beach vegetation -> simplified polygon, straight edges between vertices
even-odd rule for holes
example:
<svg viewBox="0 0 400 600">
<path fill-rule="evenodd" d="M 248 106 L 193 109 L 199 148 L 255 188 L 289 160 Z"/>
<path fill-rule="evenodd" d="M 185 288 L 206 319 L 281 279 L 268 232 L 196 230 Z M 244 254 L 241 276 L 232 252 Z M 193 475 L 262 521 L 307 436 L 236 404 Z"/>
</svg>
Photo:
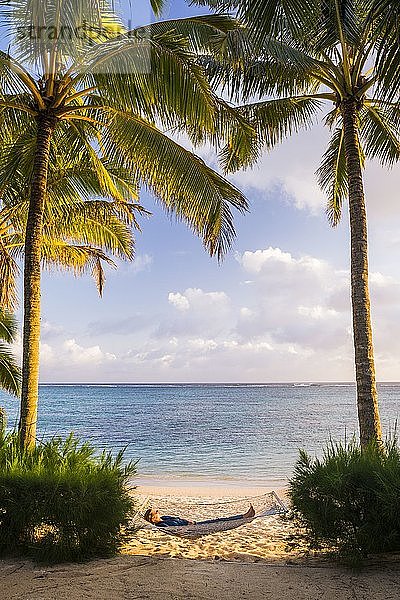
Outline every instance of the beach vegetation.
<svg viewBox="0 0 400 600">
<path fill-rule="evenodd" d="M 223 57 L 203 56 L 202 60 L 211 81 L 222 88 L 239 107 L 240 112 L 258 130 L 260 142 L 258 156 L 266 149 L 270 150 L 286 138 L 321 122 L 331 131 L 331 137 L 316 174 L 320 186 L 327 197 L 327 216 L 333 227 L 341 221 L 344 202 L 348 200 L 351 238 L 351 295 L 358 411 L 361 445 L 381 439 L 381 426 L 378 405 L 372 335 L 368 271 L 367 223 L 363 173 L 367 160 L 376 160 L 386 167 L 391 167 L 400 159 L 399 98 L 400 67 L 399 32 L 399 3 L 395 0 L 307 0 L 303 2 L 236 0 L 199 0 L 215 8 L 230 10 L 246 25 L 246 30 L 238 30 L 231 35 Z"/>
<path fill-rule="evenodd" d="M 144 186 L 151 190 L 168 213 L 185 222 L 201 238 L 209 254 L 221 258 L 230 246 L 235 235 L 233 211 L 245 212 L 247 201 L 241 192 L 194 154 L 172 139 L 170 133 L 183 132 L 194 146 L 208 141 L 237 163 L 246 162 L 253 149 L 255 132 L 242 115 L 215 94 L 197 58 L 198 53 L 222 51 L 228 37 L 239 25 L 227 16 L 215 15 L 155 23 L 129 31 L 106 0 L 61 1 L 51 0 L 44 6 L 41 0 L 17 0 L 3 6 L 0 19 L 9 36 L 9 51 L 0 53 L 1 148 L 5 148 L 0 166 L 2 201 L 6 208 L 13 208 L 22 200 L 13 187 L 25 184 L 23 200 L 27 199 L 23 260 L 24 312 L 20 435 L 23 446 L 30 449 L 35 445 L 38 396 L 39 366 L 41 264 L 44 257 L 45 216 L 53 170 L 61 163 L 66 169 L 78 155 L 93 175 L 76 177 L 76 187 L 85 195 L 92 194 L 92 183 L 101 190 L 101 197 L 120 203 L 138 203 L 138 189 Z M 120 171 L 131 174 L 129 184 L 119 178 Z M 161 8 L 154 1 L 153 9 Z"/>
<path fill-rule="evenodd" d="M 359 565 L 368 555 L 389 552 L 398 552 L 400 548 L 400 517 L 398 509 L 398 501 L 400 489 L 400 449 L 395 439 L 386 442 L 384 447 L 373 441 L 367 447 L 362 447 L 354 440 L 347 444 L 329 443 L 325 449 L 322 458 L 313 458 L 302 450 L 295 466 L 289 487 L 289 494 L 292 510 L 292 518 L 296 526 L 297 533 L 291 540 L 291 546 L 307 547 L 311 550 L 324 550 L 334 554 L 351 565 Z"/>
<path fill-rule="evenodd" d="M 38 443 L 36 447 L 27 451 L 20 446 L 18 432 L 7 433 L 1 432 L 0 437 L 0 554 L 4 556 L 29 556 L 37 560 L 54 561 L 71 561 L 114 555 L 125 539 L 125 530 L 133 514 L 134 501 L 129 492 L 129 481 L 136 471 L 133 462 L 123 464 L 123 451 L 113 457 L 110 452 L 96 453 L 92 445 L 88 443 L 81 443 L 72 434 L 66 440 L 56 437 Z"/>
</svg>

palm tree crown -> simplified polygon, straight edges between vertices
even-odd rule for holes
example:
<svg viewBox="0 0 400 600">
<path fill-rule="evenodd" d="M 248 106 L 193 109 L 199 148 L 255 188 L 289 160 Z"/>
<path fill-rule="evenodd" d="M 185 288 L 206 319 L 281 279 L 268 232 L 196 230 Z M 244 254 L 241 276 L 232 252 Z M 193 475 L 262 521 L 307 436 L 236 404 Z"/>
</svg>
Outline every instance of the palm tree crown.
<svg viewBox="0 0 400 600">
<path fill-rule="evenodd" d="M 167 211 L 173 212 L 201 236 L 208 251 L 221 257 L 232 241 L 234 234 L 231 208 L 246 210 L 246 201 L 239 191 L 209 168 L 191 152 L 184 149 L 163 132 L 185 131 L 193 143 L 222 140 L 230 141 L 229 152 L 244 156 L 255 134 L 239 115 L 215 95 L 195 58 L 195 50 L 223 45 L 224 35 L 237 25 L 226 17 L 211 16 L 157 23 L 128 32 L 103 0 L 48 1 L 44 11 L 42 1 L 17 0 L 3 9 L 2 18 L 11 32 L 13 55 L 1 53 L 0 105 L 3 130 L 1 140 L 21 152 L 19 159 L 7 162 L 5 176 L 11 182 L 19 175 L 19 162 L 33 169 L 37 132 L 44 119 L 52 131 L 52 161 L 62 149 L 64 162 L 79 152 L 97 173 L 105 194 L 115 199 L 121 198 L 121 192 L 107 171 L 106 162 L 116 169 L 130 170 L 132 186 L 126 190 L 135 199 L 139 185 L 150 187 Z M 234 147 L 229 132 L 238 126 L 244 139 Z M 67 34 L 76 30 L 84 32 L 70 41 Z M 10 199 L 3 199 L 8 206 Z"/>
<path fill-rule="evenodd" d="M 212 55 L 202 59 L 212 80 L 225 87 L 236 101 L 247 101 L 240 111 L 251 119 L 259 131 L 264 144 L 259 147 L 259 153 L 266 146 L 271 148 L 293 133 L 310 127 L 320 113 L 325 113 L 324 122 L 332 131 L 332 138 L 318 173 L 319 182 L 328 195 L 328 215 L 334 226 L 340 219 L 342 201 L 347 197 L 343 137 L 343 117 L 341 108 L 345 102 L 354 101 L 359 119 L 360 145 L 360 158 L 379 159 L 383 165 L 391 167 L 400 157 L 399 131 L 400 113 L 398 88 L 392 101 L 385 99 L 393 92 L 384 88 L 386 72 L 381 69 L 377 53 L 384 34 L 385 12 L 375 17 L 375 12 L 366 10 L 369 0 L 334 0 L 316 2 L 309 0 L 313 10 L 297 28 L 282 10 L 275 13 L 263 43 L 256 56 L 247 51 L 255 44 L 251 33 L 233 32 L 224 60 L 218 62 Z M 232 54 L 240 52 L 241 60 L 232 61 Z M 250 100 L 259 97 L 264 99 L 253 104 Z M 256 6 L 269 4 L 266 0 Z M 319 13 L 314 12 L 319 4 Z M 264 15 L 263 24 L 268 22 Z"/>
<path fill-rule="evenodd" d="M 88 161 L 85 152 L 66 157 L 59 149 L 49 164 L 49 173 L 45 205 L 41 249 L 42 267 L 68 270 L 79 276 L 90 271 L 102 296 L 105 278 L 105 264 L 114 269 L 116 265 L 111 256 L 123 260 L 132 260 L 134 256 L 134 231 L 140 229 L 136 216 L 149 213 L 138 203 L 132 176 L 126 169 L 118 169 L 104 161 L 100 161 L 103 172 L 109 178 L 109 187 L 114 189 L 114 199 L 110 198 L 112 192 L 106 190 L 98 172 Z M 11 311 L 15 309 L 17 304 L 16 279 L 19 272 L 19 262 L 24 256 L 25 235 L 29 205 L 31 163 L 24 157 L 25 145 L 9 143 L 0 148 L 0 183 L 4 207 L 0 211 L 0 306 Z"/>
</svg>

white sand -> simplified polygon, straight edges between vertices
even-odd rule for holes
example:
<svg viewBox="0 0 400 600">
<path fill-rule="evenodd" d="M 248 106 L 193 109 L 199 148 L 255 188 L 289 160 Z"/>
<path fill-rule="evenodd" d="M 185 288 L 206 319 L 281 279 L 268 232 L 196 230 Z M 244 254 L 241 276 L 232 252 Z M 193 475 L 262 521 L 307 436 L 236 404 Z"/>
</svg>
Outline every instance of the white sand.
<svg viewBox="0 0 400 600">
<path fill-rule="evenodd" d="M 158 556 L 173 558 L 190 558 L 234 560 L 255 562 L 262 561 L 285 561 L 296 555 L 286 553 L 286 542 L 292 526 L 286 519 L 278 516 L 259 519 L 234 530 L 204 537 L 194 541 L 173 537 L 153 528 L 149 529 L 142 529 L 135 534 L 124 549 L 124 553 L 137 555 Z M 265 487 L 221 481 L 184 480 L 178 481 L 164 480 L 141 483 L 136 492 L 141 502 L 147 501 L 152 506 L 160 509 L 161 513 L 177 515 L 195 520 L 241 513 L 248 509 L 251 497 L 257 513 L 264 507 L 263 499 L 257 497 L 273 490 L 272 486 Z M 275 489 L 279 496 L 284 499 L 286 492 L 282 489 Z M 250 498 L 242 503 L 241 498 Z"/>
<path fill-rule="evenodd" d="M 287 480 L 283 479 L 275 480 L 267 480 L 262 483 L 258 481 L 250 480 L 245 480 L 241 481 L 229 479 L 195 478 L 174 478 L 170 477 L 162 479 L 148 476 L 134 478 L 133 483 L 137 487 L 137 491 L 143 496 L 171 496 L 194 497 L 214 497 L 218 498 L 227 497 L 237 497 L 258 496 L 273 490 L 285 493 L 285 489 L 287 485 Z"/>
<path fill-rule="evenodd" d="M 320 560 L 298 560 L 297 556 L 284 553 L 285 541 L 291 525 L 278 517 L 255 521 L 238 529 L 191 542 L 168 536 L 159 531 L 143 530 L 132 538 L 125 550 L 126 555 L 114 559 L 93 561 L 83 564 L 50 566 L 33 564 L 29 561 L 0 561 L 0 600 L 237 600 L 342 600 L 398 600 L 400 596 L 400 578 L 399 561 L 394 557 L 370 562 L 368 569 L 357 574 Z M 227 485 L 223 482 L 187 484 L 171 486 L 171 482 L 154 482 L 150 485 L 142 485 L 138 491 L 142 499 L 150 495 L 153 504 L 169 512 L 195 510 L 199 502 L 212 503 L 204 509 L 213 517 L 218 498 L 236 498 L 250 495 L 255 491 L 265 494 L 265 489 Z"/>
<path fill-rule="evenodd" d="M 0 600 L 265 600 L 398 600 L 400 596 L 400 572 L 398 563 L 373 566 L 358 574 L 333 566 L 327 566 L 247 564 L 196 560 L 177 560 L 138 556 L 122 556 L 114 559 L 93 561 L 83 564 L 50 566 L 34 565 L 28 561 L 0 561 Z"/>
</svg>

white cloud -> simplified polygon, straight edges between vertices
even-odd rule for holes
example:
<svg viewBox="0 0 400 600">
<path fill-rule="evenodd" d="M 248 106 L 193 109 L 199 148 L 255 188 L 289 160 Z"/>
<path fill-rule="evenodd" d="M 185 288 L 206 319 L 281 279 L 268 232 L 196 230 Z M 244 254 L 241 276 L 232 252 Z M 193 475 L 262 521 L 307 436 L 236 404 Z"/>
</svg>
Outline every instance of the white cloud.
<svg viewBox="0 0 400 600">
<path fill-rule="evenodd" d="M 168 300 L 173 306 L 179 310 L 184 311 L 189 310 L 190 305 L 187 297 L 180 293 L 176 293 L 170 292 L 168 296 Z"/>
<path fill-rule="evenodd" d="M 107 276 L 110 280 L 118 278 L 122 276 L 128 278 L 133 278 L 139 275 L 139 274 L 151 271 L 152 267 L 154 263 L 154 257 L 150 254 L 145 253 L 141 254 L 135 254 L 135 255 L 132 261 L 118 261 L 118 269 L 110 269 Z"/>
<path fill-rule="evenodd" d="M 289 252 L 282 252 L 282 249 L 269 247 L 268 249 L 262 250 L 257 250 L 253 252 L 247 251 L 241 255 L 237 254 L 237 260 L 242 264 L 246 271 L 255 273 L 259 273 L 263 267 L 268 261 L 273 260 L 284 263 L 289 264 L 292 262 L 292 258 Z"/>
<path fill-rule="evenodd" d="M 229 295 L 223 290 L 207 291 L 193 286 L 181 291 L 171 291 L 164 299 L 156 319 L 148 319 L 147 329 L 132 329 L 130 336 L 119 336 L 117 350 L 110 347 L 112 337 L 102 337 L 102 346 L 98 343 L 96 330 L 90 330 L 82 340 L 79 335 L 65 339 L 63 332 L 42 343 L 43 380 L 77 381 L 298 381 L 349 380 L 354 378 L 349 278 L 348 271 L 335 269 L 328 261 L 310 255 L 295 255 L 280 248 L 267 247 L 245 252 L 237 256 L 236 270 L 237 286 L 233 286 Z M 400 351 L 400 336 L 393 336 L 393 324 L 400 320 L 400 280 L 380 272 L 373 272 L 370 278 L 378 378 L 396 380 Z M 239 286 L 250 273 L 252 285 Z"/>
<path fill-rule="evenodd" d="M 224 291 L 205 291 L 200 288 L 188 288 L 182 292 L 169 292 L 168 297 L 169 305 L 174 309 L 158 324 L 152 334 L 156 339 L 176 337 L 183 335 L 192 337 L 209 335 L 213 337 L 216 333 L 220 333 L 232 323 L 232 315 L 234 311 L 229 297 Z"/>
<path fill-rule="evenodd" d="M 340 315 L 335 309 L 329 308 L 322 306 L 318 305 L 309 307 L 305 306 L 298 306 L 297 310 L 300 316 L 309 317 L 318 320 L 322 320 L 339 317 Z"/>
<path fill-rule="evenodd" d="M 168 354 L 164 355 L 159 359 L 160 364 L 164 366 L 168 366 L 172 364 L 175 358 L 174 355 Z"/>
<path fill-rule="evenodd" d="M 307 209 L 314 214 L 321 212 L 325 205 L 325 198 L 316 181 L 315 176 L 310 180 L 310 176 L 309 167 L 306 169 L 295 169 L 289 174 L 287 174 L 282 183 L 282 187 L 284 191 L 293 200 L 296 207 L 301 210 Z"/>
<path fill-rule="evenodd" d="M 188 348 L 197 352 L 207 352 L 212 351 L 218 348 L 218 344 L 215 340 L 211 339 L 195 338 L 197 339 L 188 339 Z"/>
<path fill-rule="evenodd" d="M 40 356 L 41 364 L 50 364 L 53 362 L 54 358 L 54 350 L 49 344 L 42 342 L 40 344 Z"/>
<path fill-rule="evenodd" d="M 290 271 L 294 274 L 297 271 L 301 271 L 303 274 L 307 272 L 313 273 L 318 271 L 321 272 L 326 271 L 327 267 L 326 262 L 316 258 L 308 256 L 302 256 L 296 260 L 289 252 L 285 252 L 278 248 L 271 247 L 261 250 L 257 250 L 253 252 L 249 251 L 244 252 L 242 256 L 237 255 L 237 260 L 241 263 L 245 270 L 251 273 L 259 274 L 265 269 L 269 271 L 273 268 L 278 269 L 281 275 L 283 268 L 286 272 Z"/>
<path fill-rule="evenodd" d="M 252 288 L 253 314 L 247 318 L 239 318 L 237 330 L 244 340 L 250 336 L 255 338 L 268 334 L 275 343 L 302 347 L 308 351 L 323 348 L 332 348 L 339 345 L 348 344 L 349 338 L 347 331 L 350 317 L 350 310 L 347 272 L 334 270 L 327 262 L 311 256 L 303 256 L 295 257 L 279 248 L 269 248 L 252 251 L 247 251 L 237 258 L 245 271 L 253 275 L 255 284 Z M 341 299 L 340 307 L 335 305 L 335 294 Z"/>
<path fill-rule="evenodd" d="M 187 288 L 183 294 L 179 293 L 170 292 L 168 298 L 169 302 L 179 310 L 187 310 L 191 309 L 195 310 L 214 309 L 223 309 L 227 307 L 229 303 L 229 299 L 225 292 L 218 291 L 206 292 L 199 288 Z"/>
<path fill-rule="evenodd" d="M 66 353 L 69 360 L 74 363 L 82 364 L 86 363 L 93 364 L 98 364 L 104 362 L 102 361 L 116 360 L 116 355 L 106 352 L 104 353 L 98 345 L 88 347 L 84 347 L 78 344 L 75 339 L 69 339 L 64 341 L 63 346 L 62 346 Z"/>
</svg>

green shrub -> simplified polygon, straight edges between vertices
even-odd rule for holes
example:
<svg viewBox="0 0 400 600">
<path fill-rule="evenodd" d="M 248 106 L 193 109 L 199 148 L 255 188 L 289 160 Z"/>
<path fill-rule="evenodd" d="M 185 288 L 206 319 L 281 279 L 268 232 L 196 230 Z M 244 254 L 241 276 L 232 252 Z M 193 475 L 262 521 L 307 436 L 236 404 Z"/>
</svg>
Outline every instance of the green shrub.
<svg viewBox="0 0 400 600">
<path fill-rule="evenodd" d="M 135 472 L 135 464 L 123 465 L 123 451 L 114 458 L 107 452 L 97 455 L 94 448 L 88 443 L 81 443 L 72 434 L 64 441 L 58 437 L 40 444 L 31 452 L 21 451 L 17 434 L 13 433 L 8 435 L 0 435 L 0 555 L 28 555 L 38 559 L 57 561 L 80 560 L 96 556 L 110 556 L 117 551 L 124 539 L 124 531 L 133 513 L 133 500 L 127 487 L 128 480 Z"/>
<path fill-rule="evenodd" d="M 322 459 L 312 458 L 305 452 L 301 451 L 291 480 L 289 493 L 293 509 L 293 518 L 300 529 L 296 541 L 305 544 L 311 549 L 326 549 L 338 553 L 341 557 L 354 564 L 361 561 L 366 555 L 400 550 L 400 513 L 399 509 L 400 489 L 400 451 L 396 442 L 391 440 L 383 448 L 374 443 L 364 450 L 354 441 L 346 445 L 331 443 L 325 450 Z"/>
</svg>

